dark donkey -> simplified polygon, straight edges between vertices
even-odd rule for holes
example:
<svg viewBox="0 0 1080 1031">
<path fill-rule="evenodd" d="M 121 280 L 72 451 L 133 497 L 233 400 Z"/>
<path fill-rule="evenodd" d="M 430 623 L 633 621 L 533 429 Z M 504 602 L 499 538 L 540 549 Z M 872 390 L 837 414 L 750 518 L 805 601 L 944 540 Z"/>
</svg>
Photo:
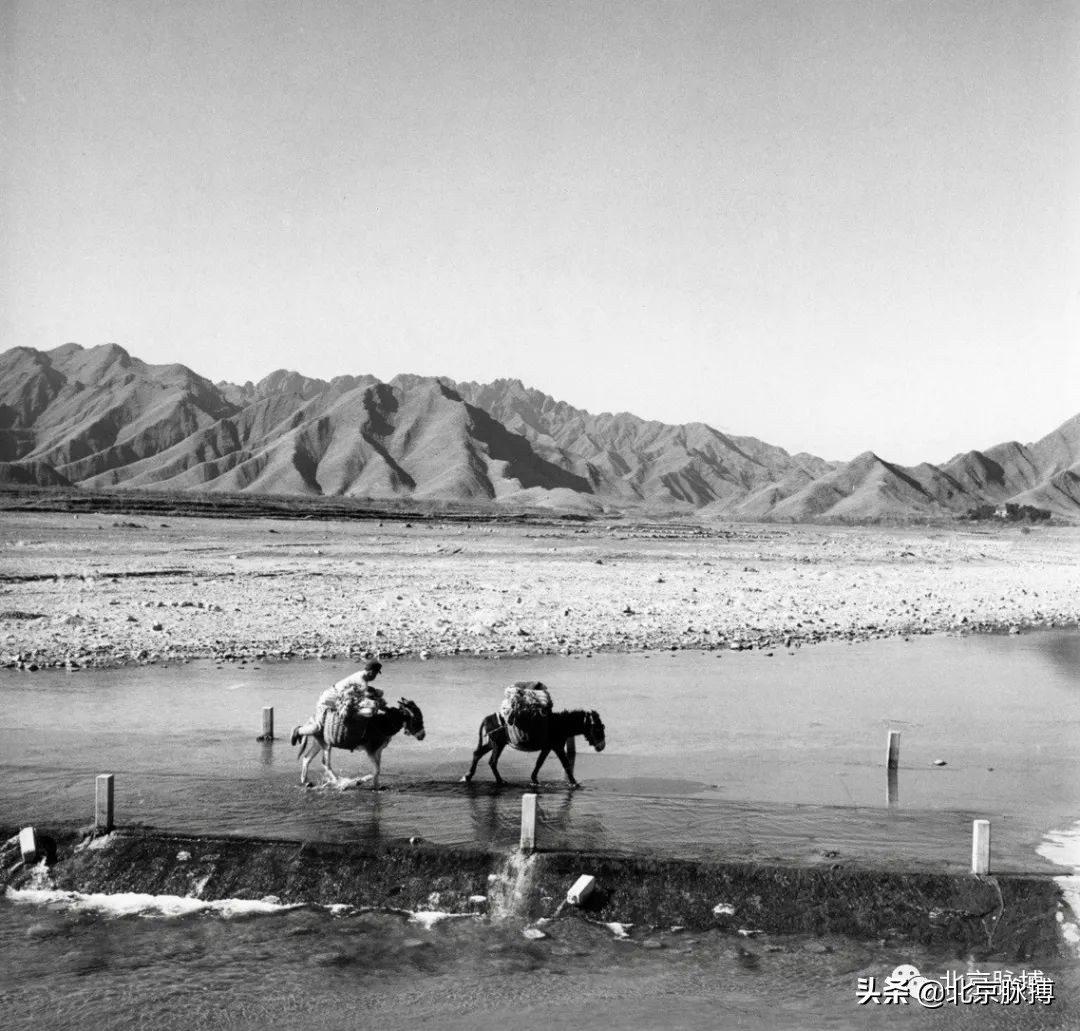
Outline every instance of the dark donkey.
<svg viewBox="0 0 1080 1031">
<path fill-rule="evenodd" d="M 574 740 L 577 735 L 582 735 L 597 752 L 603 751 L 606 742 L 604 726 L 598 713 L 593 710 L 565 710 L 531 718 L 525 730 L 509 726 L 499 713 L 487 715 L 481 722 L 478 741 L 469 771 L 462 778 L 462 782 L 470 782 L 482 757 L 490 751 L 489 765 L 498 784 L 504 783 L 498 771 L 498 760 L 507 745 L 520 751 L 540 753 L 531 776 L 532 783 L 537 785 L 539 772 L 550 752 L 554 751 L 561 763 L 571 787 L 579 787 L 573 772 L 576 750 Z"/>
</svg>

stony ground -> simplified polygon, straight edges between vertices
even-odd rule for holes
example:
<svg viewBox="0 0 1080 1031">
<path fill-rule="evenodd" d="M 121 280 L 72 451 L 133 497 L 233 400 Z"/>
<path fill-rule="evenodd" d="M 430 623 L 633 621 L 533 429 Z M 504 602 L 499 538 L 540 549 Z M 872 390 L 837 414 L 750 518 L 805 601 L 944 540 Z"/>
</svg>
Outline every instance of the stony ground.
<svg viewBox="0 0 1080 1031">
<path fill-rule="evenodd" d="M 436 522 L 176 519 L 11 512 L 0 515 L 0 654 L 5 667 L 101 666 L 202 657 L 341 656 L 369 651 L 381 654 L 585 653 L 602 649 L 792 647 L 824 640 L 1080 625 L 1080 528 L 904 529 L 737 525 L 710 528 L 623 523 L 491 526 Z"/>
</svg>

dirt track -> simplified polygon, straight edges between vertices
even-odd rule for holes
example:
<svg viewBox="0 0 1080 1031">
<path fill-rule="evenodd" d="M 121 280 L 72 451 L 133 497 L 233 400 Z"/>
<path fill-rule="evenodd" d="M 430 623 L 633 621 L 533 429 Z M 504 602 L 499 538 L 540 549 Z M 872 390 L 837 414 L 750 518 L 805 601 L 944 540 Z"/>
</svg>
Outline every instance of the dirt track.
<svg viewBox="0 0 1080 1031">
<path fill-rule="evenodd" d="M 341 656 L 370 650 L 381 654 L 538 653 L 644 649 L 795 646 L 819 641 L 944 632 L 999 631 L 1080 624 L 1080 528 L 910 530 L 736 525 L 712 529 L 624 524 L 485 526 L 478 524 L 136 517 L 8 512 L 0 516 L 0 653 L 5 666 L 100 666 L 201 657 Z"/>
</svg>

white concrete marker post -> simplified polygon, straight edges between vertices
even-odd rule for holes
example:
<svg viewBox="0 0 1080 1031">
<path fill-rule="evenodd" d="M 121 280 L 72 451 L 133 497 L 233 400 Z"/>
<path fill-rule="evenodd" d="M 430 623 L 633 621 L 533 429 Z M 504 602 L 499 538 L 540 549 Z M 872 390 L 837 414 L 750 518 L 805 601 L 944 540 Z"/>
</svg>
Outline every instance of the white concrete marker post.
<svg viewBox="0 0 1080 1031">
<path fill-rule="evenodd" d="M 900 731 L 888 731 L 887 761 L 887 767 L 890 771 L 898 769 L 900 735 Z"/>
<path fill-rule="evenodd" d="M 990 844 L 990 820 L 974 820 L 973 825 L 972 854 L 972 874 L 985 875 L 989 873 Z"/>
<path fill-rule="evenodd" d="M 107 833 L 111 832 L 114 826 L 114 775 L 110 774 L 97 775 L 96 782 L 95 813 L 95 830 Z"/>
<path fill-rule="evenodd" d="M 581 875 L 567 893 L 566 899 L 568 904 L 575 906 L 579 906 L 583 904 L 594 891 L 596 882 L 592 875 Z"/>
<path fill-rule="evenodd" d="M 898 805 L 898 768 L 900 735 L 899 731 L 889 730 L 887 741 L 887 782 L 886 803 L 890 808 Z"/>
<path fill-rule="evenodd" d="M 520 848 L 522 852 L 530 852 L 535 849 L 536 831 L 537 795 L 533 793 L 527 793 L 522 796 L 521 827 Z"/>
<path fill-rule="evenodd" d="M 262 710 L 262 733 L 258 740 L 261 741 L 272 741 L 274 738 L 273 726 L 274 722 L 274 712 L 273 707 L 264 707 Z"/>
<path fill-rule="evenodd" d="M 35 831 L 32 825 L 24 828 L 20 831 L 19 838 L 20 850 L 23 863 L 28 866 L 36 861 L 38 857 L 38 848 Z"/>
</svg>

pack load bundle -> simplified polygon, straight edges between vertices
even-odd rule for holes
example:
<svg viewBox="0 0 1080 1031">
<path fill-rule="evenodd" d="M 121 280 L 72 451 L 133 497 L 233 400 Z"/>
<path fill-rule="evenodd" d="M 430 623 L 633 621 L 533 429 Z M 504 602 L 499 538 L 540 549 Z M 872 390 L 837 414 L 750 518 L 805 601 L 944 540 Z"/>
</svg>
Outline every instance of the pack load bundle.
<svg viewBox="0 0 1080 1031">
<path fill-rule="evenodd" d="M 542 682 L 516 682 L 505 689 L 505 696 L 500 707 L 500 714 L 508 726 L 511 743 L 519 745 L 525 743 L 536 723 L 550 715 L 552 711 L 552 701 L 549 691 Z"/>
<path fill-rule="evenodd" d="M 350 687 L 344 696 L 333 705 L 327 708 L 323 724 L 323 735 L 326 743 L 332 746 L 352 750 L 360 745 L 366 733 L 368 719 L 387 708 L 382 691 L 368 683 L 357 687 Z"/>
</svg>

